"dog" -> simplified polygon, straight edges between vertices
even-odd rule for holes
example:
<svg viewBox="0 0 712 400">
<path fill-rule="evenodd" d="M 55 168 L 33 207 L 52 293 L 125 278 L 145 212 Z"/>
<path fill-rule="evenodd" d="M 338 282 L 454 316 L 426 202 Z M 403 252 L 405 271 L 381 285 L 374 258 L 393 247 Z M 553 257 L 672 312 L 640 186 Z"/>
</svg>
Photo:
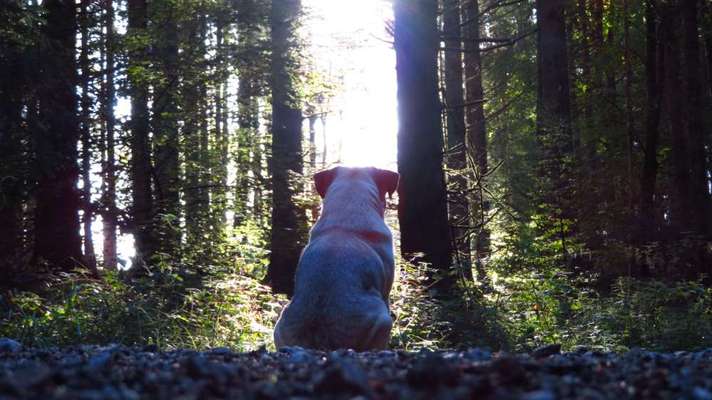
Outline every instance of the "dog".
<svg viewBox="0 0 712 400">
<path fill-rule="evenodd" d="M 389 294 L 394 280 L 394 263 L 392 235 L 384 220 L 386 194 L 391 195 L 397 188 L 399 175 L 395 172 L 369 167 L 350 168 L 337 167 L 315 174 L 314 179 L 317 192 L 323 200 L 321 215 L 311 230 L 309 242 L 302 253 L 296 270 L 294 296 L 281 313 L 274 330 L 275 347 L 294 346 L 324 350 L 331 350 L 348 348 L 358 351 L 385 349 L 389 341 L 392 324 L 389 305 Z"/>
</svg>

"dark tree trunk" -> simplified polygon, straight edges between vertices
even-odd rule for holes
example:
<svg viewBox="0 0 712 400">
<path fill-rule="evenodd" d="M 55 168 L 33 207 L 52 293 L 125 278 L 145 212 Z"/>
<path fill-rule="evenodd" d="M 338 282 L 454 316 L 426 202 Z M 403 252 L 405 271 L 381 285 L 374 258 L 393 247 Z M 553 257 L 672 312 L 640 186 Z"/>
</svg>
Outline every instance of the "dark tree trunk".
<svg viewBox="0 0 712 400">
<path fill-rule="evenodd" d="M 211 195 L 213 213 L 216 232 L 223 233 L 226 222 L 225 214 L 227 207 L 228 161 L 229 140 L 227 123 L 228 118 L 227 80 L 228 76 L 226 60 L 227 54 L 227 47 L 225 29 L 226 24 L 223 16 L 218 16 L 216 23 L 216 60 L 218 72 L 215 84 L 215 144 L 217 152 L 217 159 L 213 173 L 215 177 L 215 185 Z"/>
<path fill-rule="evenodd" d="M 82 150 L 82 182 L 83 186 L 82 197 L 83 217 L 82 215 L 83 233 L 84 255 L 87 267 L 97 275 L 96 256 L 93 241 L 92 224 L 94 211 L 91 196 L 91 164 L 92 144 L 90 127 L 91 123 L 91 106 L 92 100 L 90 96 L 89 89 L 92 80 L 90 73 L 89 54 L 91 50 L 89 44 L 89 26 L 88 1 L 82 0 L 81 5 L 80 18 L 81 40 L 80 66 L 81 74 L 81 113 L 80 118 Z"/>
<path fill-rule="evenodd" d="M 205 220 L 206 215 L 204 211 L 210 204 L 202 204 L 203 198 L 203 193 L 207 191 L 206 182 L 202 179 L 206 175 L 204 170 L 207 166 L 202 163 L 201 135 L 203 134 L 201 121 L 207 117 L 202 109 L 204 101 L 201 91 L 200 82 L 203 78 L 200 73 L 204 66 L 196 61 L 204 55 L 200 50 L 201 35 L 199 27 L 204 17 L 200 15 L 194 15 L 186 25 L 187 32 L 186 57 L 183 61 L 185 68 L 183 83 L 183 103 L 182 110 L 184 122 L 183 128 L 185 167 L 185 184 L 183 196 L 185 203 L 186 242 L 192 252 L 197 253 L 204 241 L 204 233 L 208 227 Z"/>
<path fill-rule="evenodd" d="M 162 0 L 152 3 L 157 29 L 155 48 L 161 79 L 160 83 L 156 85 L 153 104 L 155 191 L 158 233 L 160 237 L 158 249 L 166 256 L 177 257 L 180 241 L 180 232 L 178 227 L 180 218 L 179 189 L 180 189 L 179 174 L 178 93 L 179 76 L 178 53 L 178 33 L 176 7 L 171 0 Z"/>
<path fill-rule="evenodd" d="M 540 173 L 544 181 L 541 194 L 544 202 L 550 206 L 559 231 L 562 244 L 562 256 L 567 257 L 567 230 L 565 221 L 574 219 L 570 200 L 573 194 L 573 178 L 571 163 L 574 148 L 571 121 L 568 58 L 566 42 L 567 37 L 564 11 L 566 7 L 566 0 L 537 0 L 536 5 L 538 33 L 538 58 L 537 136 L 540 146 Z"/>
<path fill-rule="evenodd" d="M 684 231 L 691 230 L 693 222 L 693 207 L 692 194 L 690 190 L 692 181 L 690 174 L 690 139 L 685 128 L 685 119 L 683 103 L 676 94 L 676 90 L 681 87 L 682 82 L 680 78 L 681 62 L 680 64 L 681 53 L 679 47 L 681 42 L 677 31 L 680 24 L 679 11 L 669 5 L 663 17 L 661 29 L 664 40 L 665 74 L 664 72 L 666 90 L 664 95 L 669 127 L 671 133 L 672 145 L 671 153 L 672 163 L 672 172 L 674 192 L 671 198 L 671 221 L 678 231 Z"/>
<path fill-rule="evenodd" d="M 447 166 L 450 172 L 450 177 L 448 181 L 449 205 L 449 216 L 452 233 L 457 253 L 456 258 L 464 277 L 468 281 L 472 280 L 470 240 L 467 228 L 470 224 L 467 190 L 467 165 L 465 143 L 465 130 L 463 76 L 463 68 L 460 0 L 444 0 L 443 31 L 445 38 L 444 71 L 447 135 Z"/>
<path fill-rule="evenodd" d="M 259 123 L 258 118 L 258 113 L 256 101 L 252 88 L 252 82 L 249 76 L 245 73 L 239 83 L 238 92 L 238 120 L 239 130 L 237 140 L 238 140 L 237 169 L 237 183 L 235 189 L 235 210 L 233 225 L 239 226 L 247 219 L 249 187 L 248 172 L 255 167 L 254 162 L 250 164 L 250 152 L 254 150 L 255 144 L 251 143 L 257 132 Z"/>
<path fill-rule="evenodd" d="M 663 66 L 662 60 L 663 56 L 658 43 L 658 23 L 657 0 L 646 0 L 645 7 L 646 29 L 646 53 L 645 60 L 646 82 L 646 114 L 644 152 L 644 158 L 641 178 L 640 211 L 640 236 L 643 241 L 654 240 L 657 229 L 655 214 L 655 190 L 658 168 L 657 153 L 658 149 L 661 99 L 660 91 L 662 80 L 661 74 Z"/>
<path fill-rule="evenodd" d="M 711 200 L 709 196 L 705 149 L 705 137 L 709 128 L 705 126 L 703 116 L 703 99 L 700 60 L 700 52 L 697 13 L 698 15 L 697 0 L 681 0 L 684 31 L 684 39 L 683 51 L 685 63 L 684 78 L 687 90 L 686 100 L 687 106 L 687 130 L 690 147 L 690 154 L 689 158 L 691 167 L 690 184 L 691 200 L 694 225 L 690 227 L 709 238 L 712 234 L 712 215 L 710 211 Z"/>
<path fill-rule="evenodd" d="M 433 286 L 439 294 L 447 295 L 447 291 L 453 286 L 455 279 L 451 266 L 451 244 L 447 212 L 447 200 L 443 168 L 443 135 L 441 123 L 441 106 L 438 94 L 437 58 L 439 40 L 436 20 L 437 16 L 437 3 L 433 1 L 395 0 L 394 5 L 395 24 L 394 28 L 396 59 L 399 130 L 398 135 L 398 167 L 401 177 L 398 190 L 399 198 L 398 214 L 401 230 L 401 252 L 409 261 L 421 252 L 424 256 L 415 261 L 429 262 L 435 273 L 430 279 L 440 278 Z"/>
<path fill-rule="evenodd" d="M 151 163 L 151 150 L 149 136 L 148 81 L 143 70 L 144 64 L 147 60 L 147 49 L 141 45 L 129 50 L 129 69 L 128 76 L 131 101 L 130 141 L 131 151 L 131 167 L 130 172 L 133 202 L 132 207 L 132 216 L 134 227 L 136 250 L 135 262 L 140 266 L 151 259 L 156 249 L 156 241 L 153 222 L 153 205 L 151 179 L 152 170 Z M 128 0 L 128 34 L 134 37 L 141 37 L 146 34 L 147 22 L 146 0 Z"/>
<path fill-rule="evenodd" d="M 474 173 L 475 186 L 470 206 L 473 224 L 475 228 L 475 267 L 479 283 L 486 283 L 485 261 L 490 252 L 490 234 L 486 225 L 489 208 L 489 204 L 484 194 L 488 171 L 487 148 L 487 139 L 484 112 L 481 57 L 479 46 L 480 28 L 479 20 L 480 20 L 478 0 L 472 0 L 464 6 L 466 20 L 470 22 L 464 26 L 465 46 L 465 96 L 466 146 L 472 169 Z"/>
<path fill-rule="evenodd" d="M 105 0 L 106 14 L 106 34 L 105 39 L 106 69 L 103 104 L 105 131 L 106 158 L 104 168 L 105 191 L 102 203 L 104 208 L 102 217 L 104 241 L 103 250 L 103 262 L 106 269 L 117 269 L 117 250 L 116 237 L 117 226 L 116 189 L 115 142 L 115 126 L 114 105 L 115 101 L 114 76 L 115 59 L 114 54 L 114 26 L 114 19 L 113 0 Z"/>
<path fill-rule="evenodd" d="M 23 149 L 22 137 L 27 134 L 22 115 L 23 98 L 26 90 L 25 85 L 26 79 L 31 78 L 33 73 L 25 70 L 22 60 L 25 55 L 25 50 L 6 43 L 0 43 L 0 52 L 3 62 L 0 63 L 0 76 L 7 77 L 13 77 L 13 79 L 0 79 L 0 161 L 0 209 L 0 266 L 0 282 L 8 283 L 14 276 L 19 263 L 16 256 L 23 252 L 22 207 L 26 195 L 25 186 L 27 175 L 22 172 L 27 170 L 25 158 L 26 153 Z M 21 12 L 19 4 L 7 5 L 17 12 Z"/>
<path fill-rule="evenodd" d="M 302 134 L 301 130 L 302 118 L 294 74 L 298 63 L 295 45 L 298 21 L 301 5 L 300 0 L 275 0 L 272 4 L 270 20 L 272 47 L 271 74 L 272 102 L 272 156 L 270 162 L 270 169 L 273 187 L 273 202 L 270 261 L 266 281 L 276 293 L 284 293 L 291 297 L 293 292 L 294 276 L 300 253 L 306 242 L 306 214 L 294 202 L 302 186 L 298 181 L 303 172 L 302 150 L 301 148 Z"/>
<path fill-rule="evenodd" d="M 35 234 L 35 258 L 39 261 L 46 261 L 51 268 L 67 271 L 82 262 L 80 227 L 78 213 L 80 206 L 80 198 L 77 186 L 79 171 L 77 164 L 77 146 L 79 135 L 76 88 L 77 76 L 75 56 L 76 12 L 74 2 L 58 0 L 46 0 L 43 4 L 46 11 L 47 24 L 44 31 L 47 48 L 43 51 L 43 71 L 40 88 L 40 112 L 41 128 L 37 131 L 35 140 L 38 177 L 36 197 Z"/>
</svg>

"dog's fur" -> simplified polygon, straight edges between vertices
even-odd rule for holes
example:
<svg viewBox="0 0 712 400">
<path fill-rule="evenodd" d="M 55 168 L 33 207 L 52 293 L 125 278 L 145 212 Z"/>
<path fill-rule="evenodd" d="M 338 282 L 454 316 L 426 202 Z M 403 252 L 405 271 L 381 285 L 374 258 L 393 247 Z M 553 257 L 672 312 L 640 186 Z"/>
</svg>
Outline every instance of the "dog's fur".
<svg viewBox="0 0 712 400">
<path fill-rule="evenodd" d="M 395 192 L 398 181 L 398 173 L 372 168 L 355 168 L 337 167 L 316 174 L 314 178 L 317 191 L 323 199 L 322 214 L 310 232 L 310 241 L 302 253 L 296 273 L 294 297 L 284 309 L 275 327 L 274 338 L 277 347 L 290 346 L 329 350 L 341 348 L 350 348 L 359 351 L 382 349 L 387 346 L 392 325 L 388 298 L 394 278 L 394 265 L 392 235 L 384 221 L 385 195 Z"/>
</svg>

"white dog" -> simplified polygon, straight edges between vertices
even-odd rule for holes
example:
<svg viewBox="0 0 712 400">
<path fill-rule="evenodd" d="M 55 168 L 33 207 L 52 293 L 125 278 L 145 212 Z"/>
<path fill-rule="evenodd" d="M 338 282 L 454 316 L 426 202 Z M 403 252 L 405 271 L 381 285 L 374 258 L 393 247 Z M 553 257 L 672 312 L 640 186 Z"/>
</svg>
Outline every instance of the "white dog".
<svg viewBox="0 0 712 400">
<path fill-rule="evenodd" d="M 382 349 L 388 345 L 392 323 L 389 310 L 389 295 L 394 277 L 394 264 L 392 236 L 384 221 L 385 195 L 394 193 L 400 176 L 394 172 L 373 168 L 355 168 L 338 167 L 315 174 L 314 178 L 317 191 L 323 199 L 322 214 L 310 232 L 310 241 L 303 251 L 296 271 L 294 297 L 284 309 L 275 327 L 274 338 L 277 347 L 292 346 L 329 350 L 341 348 L 350 348 L 359 351 Z"/>
</svg>

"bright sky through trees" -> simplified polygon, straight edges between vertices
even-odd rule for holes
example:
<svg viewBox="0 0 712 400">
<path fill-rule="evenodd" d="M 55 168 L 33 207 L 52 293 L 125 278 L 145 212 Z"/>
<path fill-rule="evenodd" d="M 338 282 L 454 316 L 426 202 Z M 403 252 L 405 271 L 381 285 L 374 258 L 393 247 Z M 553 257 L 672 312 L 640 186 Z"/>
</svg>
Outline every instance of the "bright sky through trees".
<svg viewBox="0 0 712 400">
<path fill-rule="evenodd" d="M 329 113 L 326 119 L 328 163 L 339 162 L 351 165 L 368 165 L 396 169 L 396 137 L 397 125 L 396 102 L 395 57 L 391 42 L 392 38 L 386 33 L 386 22 L 392 20 L 392 2 L 380 0 L 348 1 L 320 0 L 305 0 L 304 5 L 308 14 L 304 27 L 310 39 L 309 50 L 318 69 L 340 82 L 339 90 L 328 108 Z M 317 124 L 317 147 L 321 146 L 321 125 Z"/>
</svg>

